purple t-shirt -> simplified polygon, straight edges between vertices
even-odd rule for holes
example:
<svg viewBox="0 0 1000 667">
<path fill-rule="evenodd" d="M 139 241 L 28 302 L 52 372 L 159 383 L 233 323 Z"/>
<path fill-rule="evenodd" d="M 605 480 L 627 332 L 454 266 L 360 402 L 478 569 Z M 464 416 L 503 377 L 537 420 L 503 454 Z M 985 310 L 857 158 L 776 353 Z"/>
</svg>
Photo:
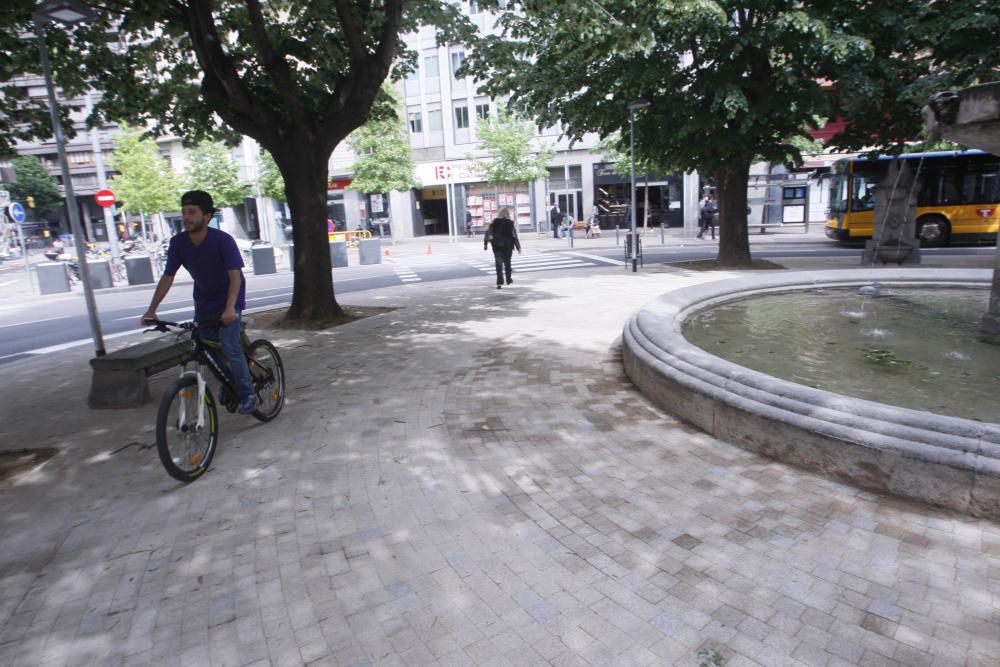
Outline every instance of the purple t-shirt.
<svg viewBox="0 0 1000 667">
<path fill-rule="evenodd" d="M 192 243 L 188 232 L 181 232 L 170 239 L 164 274 L 174 276 L 179 267 L 183 266 L 194 279 L 193 299 L 195 306 L 195 320 L 199 322 L 208 321 L 219 318 L 225 308 L 229 286 L 229 270 L 244 268 L 243 258 L 234 240 L 229 234 L 208 226 L 206 235 L 200 246 Z M 245 308 L 245 279 L 241 276 L 241 285 L 235 308 L 238 313 Z"/>
</svg>

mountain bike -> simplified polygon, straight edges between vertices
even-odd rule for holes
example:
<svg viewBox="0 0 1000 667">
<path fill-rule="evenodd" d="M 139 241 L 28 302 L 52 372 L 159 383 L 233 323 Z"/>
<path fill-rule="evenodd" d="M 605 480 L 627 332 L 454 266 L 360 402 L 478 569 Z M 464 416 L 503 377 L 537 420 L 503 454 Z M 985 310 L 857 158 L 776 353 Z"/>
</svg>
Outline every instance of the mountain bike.
<svg viewBox="0 0 1000 667">
<path fill-rule="evenodd" d="M 205 378 L 206 367 L 220 383 L 220 402 L 231 413 L 236 412 L 240 396 L 232 380 L 220 343 L 202 338 L 196 322 L 177 323 L 158 320 L 146 320 L 152 331 L 176 333 L 178 340 L 189 347 L 180 364 L 184 367 L 180 377 L 170 385 L 164 394 L 159 407 L 156 428 L 157 451 L 165 470 L 174 478 L 184 482 L 194 481 L 209 468 L 218 444 L 219 425 L 217 402 Z M 254 390 L 259 400 L 258 408 L 251 414 L 260 421 L 268 422 L 276 418 L 283 406 L 285 395 L 285 376 L 282 361 L 276 349 L 269 341 L 261 339 L 249 342 L 245 333 L 240 333 Z"/>
</svg>

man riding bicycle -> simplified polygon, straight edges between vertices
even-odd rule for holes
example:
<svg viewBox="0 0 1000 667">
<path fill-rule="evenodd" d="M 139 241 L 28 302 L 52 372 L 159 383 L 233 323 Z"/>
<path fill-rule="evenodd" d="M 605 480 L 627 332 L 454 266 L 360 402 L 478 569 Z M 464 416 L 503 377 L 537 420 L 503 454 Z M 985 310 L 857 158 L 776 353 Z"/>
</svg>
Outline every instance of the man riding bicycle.
<svg viewBox="0 0 1000 667">
<path fill-rule="evenodd" d="M 233 382 L 239 392 L 239 413 L 251 413 L 257 408 L 258 400 L 252 386 L 250 374 L 241 344 L 241 313 L 245 306 L 245 280 L 242 273 L 243 259 L 234 239 L 226 233 L 208 226 L 216 211 L 211 195 L 203 191 L 193 190 L 182 194 L 181 205 L 183 232 L 171 237 L 164 269 L 146 313 L 139 320 L 144 327 L 147 320 L 157 319 L 156 310 L 172 286 L 178 268 L 183 266 L 194 279 L 193 297 L 195 308 L 195 321 L 199 323 L 199 335 L 204 340 L 219 341 L 229 365 Z"/>
</svg>

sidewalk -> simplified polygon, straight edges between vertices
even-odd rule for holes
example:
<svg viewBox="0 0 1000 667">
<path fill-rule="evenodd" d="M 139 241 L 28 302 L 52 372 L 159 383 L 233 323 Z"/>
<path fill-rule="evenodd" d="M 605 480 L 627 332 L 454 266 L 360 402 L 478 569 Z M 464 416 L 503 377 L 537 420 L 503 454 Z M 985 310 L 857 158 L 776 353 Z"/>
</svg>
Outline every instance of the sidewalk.
<svg viewBox="0 0 1000 667">
<path fill-rule="evenodd" d="M 134 410 L 88 411 L 89 372 L 86 349 L 4 365 L 0 449 L 56 447 L 62 452 L 36 471 L 0 488 L 0 665 L 692 665 L 720 658 L 723 665 L 996 665 L 1000 660 L 1000 525 L 844 487 L 712 439 L 651 406 L 623 376 L 618 342 L 625 319 L 643 303 L 668 290 L 732 275 L 648 266 L 638 275 L 611 266 L 584 277 L 575 273 L 514 274 L 515 285 L 497 292 L 490 277 L 396 287 L 344 295 L 343 304 L 396 309 L 323 332 L 265 331 L 282 352 L 288 379 L 287 407 L 270 425 L 224 414 L 215 466 L 203 479 L 182 487 L 162 471 L 154 446 L 155 403 Z M 155 398 L 175 375 L 164 372 L 152 384 Z"/>
</svg>

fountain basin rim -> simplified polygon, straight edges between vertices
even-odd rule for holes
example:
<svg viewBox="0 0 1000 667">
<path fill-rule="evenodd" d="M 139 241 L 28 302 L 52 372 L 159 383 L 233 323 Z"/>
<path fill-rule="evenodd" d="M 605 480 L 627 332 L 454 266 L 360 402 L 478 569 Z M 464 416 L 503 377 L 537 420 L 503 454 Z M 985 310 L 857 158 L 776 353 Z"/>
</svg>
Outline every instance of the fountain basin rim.
<svg viewBox="0 0 1000 667">
<path fill-rule="evenodd" d="M 979 514 L 1000 515 L 1000 424 L 940 415 L 854 398 L 772 377 L 712 355 L 686 340 L 682 333 L 683 322 L 689 316 L 708 307 L 757 294 L 866 285 L 876 281 L 887 287 L 915 286 L 988 287 L 993 276 L 990 270 L 915 268 L 882 268 L 808 272 L 792 272 L 717 280 L 668 292 L 648 303 L 629 319 L 622 334 L 626 373 L 653 402 L 710 433 L 750 449 L 874 489 L 891 492 Z M 917 466 L 941 466 L 968 478 L 968 488 L 924 494 L 903 488 L 893 478 L 893 469 Z M 997 498 L 976 502 L 973 487 L 985 479 L 997 482 Z M 836 444 L 850 445 L 853 464 L 839 465 Z M 812 452 L 796 451 L 796 438 L 806 440 Z"/>
</svg>

